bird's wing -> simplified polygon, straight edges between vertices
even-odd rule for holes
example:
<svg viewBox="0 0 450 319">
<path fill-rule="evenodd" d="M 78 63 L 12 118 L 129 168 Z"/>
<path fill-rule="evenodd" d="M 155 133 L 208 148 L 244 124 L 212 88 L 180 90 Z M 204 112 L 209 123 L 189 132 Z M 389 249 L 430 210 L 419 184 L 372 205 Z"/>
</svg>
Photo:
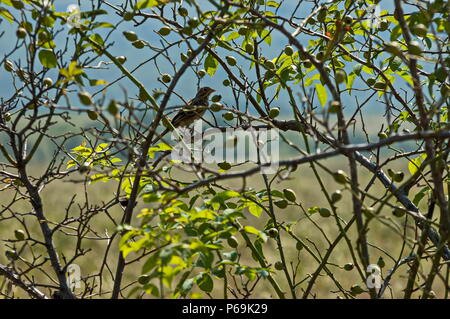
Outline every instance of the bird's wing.
<svg viewBox="0 0 450 319">
<path fill-rule="evenodd" d="M 177 124 L 181 123 L 182 120 L 186 117 L 186 113 L 191 113 L 188 111 L 180 110 L 174 117 L 171 121 L 173 126 L 175 127 L 179 126 Z"/>
</svg>

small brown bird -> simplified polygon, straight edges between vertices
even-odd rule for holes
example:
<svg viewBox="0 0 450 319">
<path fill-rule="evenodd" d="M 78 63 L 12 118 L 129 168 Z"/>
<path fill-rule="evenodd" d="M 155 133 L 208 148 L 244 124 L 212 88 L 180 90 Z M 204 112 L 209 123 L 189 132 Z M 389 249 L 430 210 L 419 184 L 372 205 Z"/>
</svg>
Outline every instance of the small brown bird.
<svg viewBox="0 0 450 319">
<path fill-rule="evenodd" d="M 209 102 L 209 95 L 216 91 L 209 87 L 201 87 L 198 91 L 195 97 L 188 102 L 174 117 L 171 121 L 172 125 L 176 128 L 181 127 L 188 127 L 195 121 L 202 118 L 208 106 Z M 157 141 L 171 130 L 171 128 L 168 128 L 162 132 L 156 139 L 152 144 L 156 143 Z"/>
</svg>

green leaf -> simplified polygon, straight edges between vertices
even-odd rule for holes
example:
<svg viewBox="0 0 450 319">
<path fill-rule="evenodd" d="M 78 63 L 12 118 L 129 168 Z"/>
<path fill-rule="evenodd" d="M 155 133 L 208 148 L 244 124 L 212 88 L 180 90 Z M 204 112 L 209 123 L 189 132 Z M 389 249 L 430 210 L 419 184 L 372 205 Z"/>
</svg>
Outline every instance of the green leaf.
<svg viewBox="0 0 450 319">
<path fill-rule="evenodd" d="M 165 264 L 169 262 L 172 257 L 173 254 L 173 250 L 169 248 L 165 248 L 161 250 L 159 254 L 159 257 L 162 263 Z"/>
<path fill-rule="evenodd" d="M 390 41 L 396 41 L 400 36 L 402 32 L 400 25 L 398 25 L 392 29 L 390 36 Z"/>
<path fill-rule="evenodd" d="M 88 38 L 95 43 L 100 46 L 103 46 L 104 45 L 104 41 L 102 37 L 98 34 L 97 33 L 93 34 Z"/>
<path fill-rule="evenodd" d="M 394 71 L 394 72 L 398 70 L 402 63 L 402 62 L 401 58 L 397 57 L 395 57 L 390 60 L 389 65 L 392 71 Z"/>
<path fill-rule="evenodd" d="M 205 58 L 204 65 L 205 69 L 210 76 L 212 77 L 215 73 L 217 70 L 218 66 L 218 62 L 213 56 L 209 54 L 206 59 Z"/>
<path fill-rule="evenodd" d="M 138 240 L 133 242 L 129 241 L 121 245 L 121 250 L 123 254 L 123 256 L 125 259 L 127 255 L 132 252 L 136 252 L 142 249 L 145 245 L 147 241 L 147 238 L 143 237 Z"/>
<path fill-rule="evenodd" d="M 373 74 L 372 69 L 364 65 L 362 68 L 362 72 L 363 71 L 368 74 Z"/>
<path fill-rule="evenodd" d="M 318 97 L 322 107 L 323 107 L 326 105 L 328 98 L 327 93 L 325 88 L 322 84 L 318 83 L 315 85 Z"/>
<path fill-rule="evenodd" d="M 105 22 L 100 22 L 92 24 L 92 29 L 99 28 L 114 28 L 115 26 L 113 24 Z"/>
<path fill-rule="evenodd" d="M 39 59 L 41 63 L 45 68 L 50 68 L 48 69 L 55 68 L 57 65 L 57 60 L 56 56 L 53 52 L 53 51 L 45 49 L 46 50 L 41 50 L 38 55 Z"/>
<path fill-rule="evenodd" d="M 304 84 L 305 82 L 305 87 L 308 87 L 313 84 L 314 81 L 320 79 L 320 74 L 318 73 L 313 76 L 311 77 L 306 77 L 304 81 L 305 81 Z"/>
<path fill-rule="evenodd" d="M 413 175 L 417 172 L 420 167 L 422 163 L 426 158 L 426 154 L 422 154 L 409 162 L 408 165 L 408 169 L 411 175 Z"/>
<path fill-rule="evenodd" d="M 102 182 L 106 183 L 109 182 L 110 179 L 108 175 L 104 174 L 97 174 L 90 176 L 91 184 L 98 182 Z"/>
<path fill-rule="evenodd" d="M 265 258 L 264 254 L 263 247 L 262 248 L 263 241 L 262 241 L 259 239 L 258 239 L 254 242 L 254 246 L 257 251 L 259 256 L 263 258 Z M 257 261 L 258 261 L 258 259 L 254 259 Z"/>
<path fill-rule="evenodd" d="M 159 5 L 168 3 L 171 0 L 141 0 L 143 1 L 139 1 L 136 5 L 136 9 L 141 9 L 153 7 Z"/>
<path fill-rule="evenodd" d="M 170 146 L 170 145 L 163 142 L 161 143 L 160 143 L 154 147 L 150 148 L 151 150 L 158 151 L 165 151 L 172 150 L 172 146 Z"/>
<path fill-rule="evenodd" d="M 94 10 L 81 12 L 81 18 L 85 19 L 94 18 L 101 15 L 106 15 L 109 13 L 105 10 L 101 10 L 101 9 L 99 10 Z"/>
<path fill-rule="evenodd" d="M 48 15 L 46 16 L 44 16 L 41 21 L 42 25 L 46 26 L 46 27 L 50 28 L 54 27 L 55 19 Z"/>
<path fill-rule="evenodd" d="M 425 196 L 430 189 L 427 185 L 426 187 L 423 187 L 415 196 L 413 200 L 414 205 L 418 206 L 420 202 Z"/>
<path fill-rule="evenodd" d="M 144 289 L 145 293 L 150 294 L 156 297 L 159 297 L 159 291 L 157 287 L 154 284 L 150 283 L 145 285 L 144 284 L 143 291 Z"/>
<path fill-rule="evenodd" d="M 252 234 L 259 235 L 260 233 L 260 231 L 255 228 L 256 227 L 250 226 L 245 226 L 244 228 L 245 232 L 250 233 L 248 234 Z"/>
<path fill-rule="evenodd" d="M 280 3 L 279 3 L 275 1 L 268 1 L 266 4 L 266 6 L 272 7 L 276 7 L 276 8 L 280 7 Z"/>
<path fill-rule="evenodd" d="M 228 42 L 236 39 L 240 37 L 240 36 L 238 32 L 234 32 L 230 33 L 227 37 L 224 38 L 225 37 L 221 37 L 225 39 L 223 40 L 227 42 Z"/>
<path fill-rule="evenodd" d="M 233 191 L 226 191 L 219 193 L 215 196 L 212 198 L 211 203 L 217 202 L 222 203 L 224 203 L 224 201 L 232 198 L 239 197 L 240 195 L 240 193 Z"/>
<path fill-rule="evenodd" d="M 225 259 L 225 260 L 229 260 L 229 261 L 233 262 L 237 260 L 239 256 L 237 252 L 237 251 L 234 250 L 229 252 L 224 252 L 223 255 Z"/>
<path fill-rule="evenodd" d="M 200 219 L 213 220 L 215 217 L 215 212 L 212 210 L 205 209 L 200 211 L 199 212 L 195 211 L 190 214 L 191 216 L 191 220 L 194 221 L 198 219 Z"/>
<path fill-rule="evenodd" d="M 266 29 L 264 30 L 262 30 L 261 34 L 261 38 L 263 38 L 266 43 L 270 46 L 272 41 L 272 36 L 271 38 L 270 31 Z"/>
<path fill-rule="evenodd" d="M 201 276 L 197 282 L 198 285 L 200 289 L 206 292 L 211 292 L 214 286 L 212 278 L 208 275 L 208 274 L 204 273 L 199 276 Z"/>
<path fill-rule="evenodd" d="M 0 7 L 0 16 L 4 17 L 7 20 L 11 23 L 13 23 L 13 17 L 11 13 L 6 9 L 4 7 Z"/>
<path fill-rule="evenodd" d="M 351 96 L 351 92 L 355 78 L 356 78 L 356 74 L 352 73 L 348 76 L 347 88 L 349 89 L 349 93 Z"/>
<path fill-rule="evenodd" d="M 90 79 L 89 82 L 91 86 L 103 85 L 107 84 L 107 81 L 103 80 Z"/>
<path fill-rule="evenodd" d="M 309 214 L 313 214 L 319 212 L 320 208 L 321 207 L 315 206 L 308 208 L 308 212 Z"/>
<path fill-rule="evenodd" d="M 263 210 L 260 206 L 254 203 L 252 203 L 252 204 L 248 206 L 248 209 L 251 214 L 257 217 L 261 217 L 260 216 Z"/>
<path fill-rule="evenodd" d="M 406 72 L 402 72 L 400 73 L 396 73 L 399 74 L 409 85 L 413 86 L 412 76 L 408 73 Z"/>
<path fill-rule="evenodd" d="M 260 231 L 254 227 L 252 226 L 245 226 L 244 229 L 245 232 L 247 233 L 256 235 L 265 242 L 266 241 L 268 237 L 267 236 L 264 232 Z"/>
<path fill-rule="evenodd" d="M 144 274 L 148 272 L 154 268 L 158 263 L 159 259 L 159 255 L 157 254 L 153 254 L 145 263 L 143 266 L 142 271 Z"/>
</svg>

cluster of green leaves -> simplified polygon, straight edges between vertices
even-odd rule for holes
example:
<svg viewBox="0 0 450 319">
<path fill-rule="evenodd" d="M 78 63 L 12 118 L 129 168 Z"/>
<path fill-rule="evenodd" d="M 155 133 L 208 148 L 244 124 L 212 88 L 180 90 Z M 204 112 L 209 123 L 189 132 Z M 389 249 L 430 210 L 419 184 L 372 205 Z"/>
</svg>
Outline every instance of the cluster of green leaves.
<svg viewBox="0 0 450 319">
<path fill-rule="evenodd" d="M 253 226 L 240 226 L 240 220 L 245 219 L 245 207 L 254 215 L 259 216 L 261 211 L 255 203 L 241 198 L 241 194 L 233 191 L 223 191 L 218 193 L 210 188 L 194 196 L 186 203 L 173 193 L 168 192 L 155 194 L 155 189 L 148 189 L 148 180 L 143 187 L 142 196 L 147 203 L 157 204 L 155 208 L 147 208 L 142 210 L 139 216 L 142 220 L 141 227 L 133 228 L 127 225 L 123 229 L 127 231 L 120 241 L 120 249 L 126 258 L 131 252 L 146 251 L 155 251 L 142 267 L 142 276 L 138 279 L 142 286 L 137 288 L 159 297 L 160 293 L 159 285 L 154 280 L 162 282 L 171 293 L 173 297 L 186 296 L 196 284 L 202 291 L 211 292 L 214 286 L 213 278 L 224 278 L 226 269 L 234 268 L 233 274 L 240 276 L 244 275 L 250 280 L 254 280 L 258 277 L 266 278 L 271 270 L 267 268 L 249 266 L 241 263 L 240 254 L 237 249 L 239 244 L 237 236 L 241 235 L 254 249 L 253 253 L 254 259 L 258 261 L 265 258 L 262 245 L 268 238 L 265 232 L 260 231 Z M 203 202 L 199 205 L 194 204 L 199 200 Z M 250 239 L 249 235 L 256 236 L 254 240 Z M 185 198 L 191 197 L 186 194 Z"/>
<path fill-rule="evenodd" d="M 84 142 L 79 146 L 72 148 L 71 153 L 73 155 L 72 160 L 67 161 L 67 168 L 79 167 L 80 172 L 87 172 L 91 168 L 98 168 L 101 170 L 108 168 L 116 167 L 118 163 L 122 161 L 120 158 L 111 155 L 107 143 L 102 143 L 97 146 L 94 149 L 86 146 L 87 142 Z M 90 177 L 94 180 L 99 180 L 100 175 L 94 175 Z M 118 171 L 113 171 L 114 175 L 118 175 Z M 107 178 L 107 176 L 101 175 L 102 178 Z"/>
</svg>

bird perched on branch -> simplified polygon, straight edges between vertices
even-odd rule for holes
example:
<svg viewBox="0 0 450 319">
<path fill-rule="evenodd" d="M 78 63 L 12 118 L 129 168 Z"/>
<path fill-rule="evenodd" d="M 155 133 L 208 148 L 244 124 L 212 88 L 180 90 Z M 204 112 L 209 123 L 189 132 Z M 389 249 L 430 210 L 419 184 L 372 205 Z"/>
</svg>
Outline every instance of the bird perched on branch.
<svg viewBox="0 0 450 319">
<path fill-rule="evenodd" d="M 209 87 L 201 87 L 198 91 L 195 97 L 188 102 L 173 118 L 171 121 L 173 128 L 186 127 L 190 126 L 193 122 L 201 118 L 205 113 L 209 103 L 209 97 L 215 90 Z M 151 144 L 157 143 L 156 142 L 171 130 L 171 127 L 167 127 Z"/>
</svg>

